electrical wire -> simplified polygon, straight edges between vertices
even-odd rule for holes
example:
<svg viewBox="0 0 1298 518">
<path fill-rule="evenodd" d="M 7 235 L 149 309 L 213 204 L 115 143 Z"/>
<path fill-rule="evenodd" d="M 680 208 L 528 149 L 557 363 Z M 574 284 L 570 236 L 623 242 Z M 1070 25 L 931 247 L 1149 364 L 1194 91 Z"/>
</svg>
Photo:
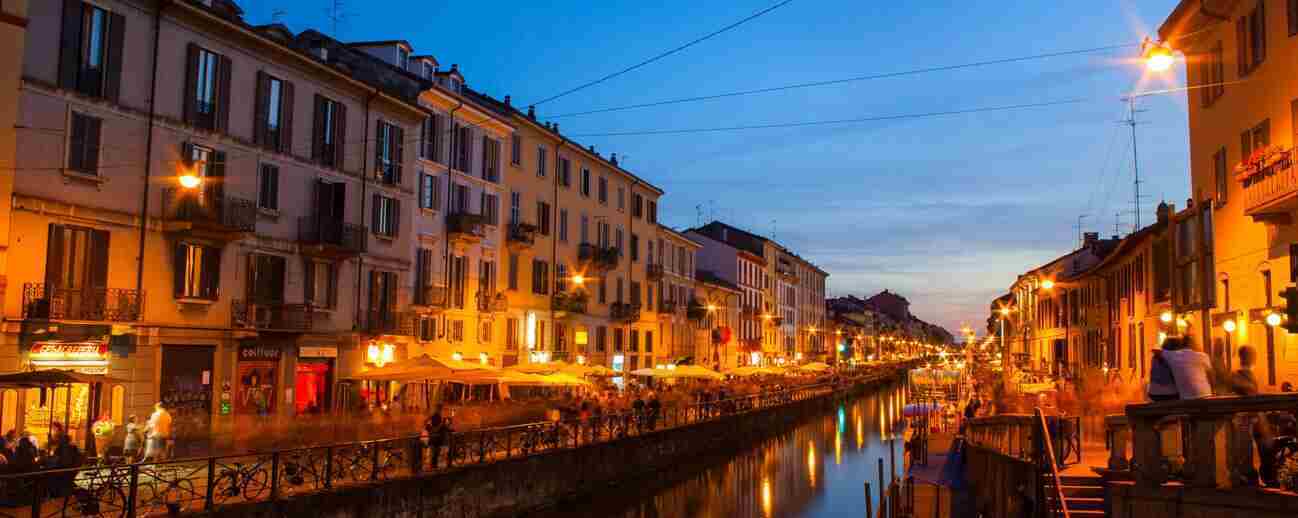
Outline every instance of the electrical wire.
<svg viewBox="0 0 1298 518">
<path fill-rule="evenodd" d="M 1081 103 L 1095 100 L 1095 98 L 1075 98 L 1043 102 L 928 112 L 818 121 L 809 121 L 701 128 L 622 131 L 574 134 L 573 137 L 600 137 L 679 134 L 690 134 L 765 129 L 830 125 L 897 120 L 918 119 L 965 114 L 1015 110 Z"/>
<path fill-rule="evenodd" d="M 1094 53 L 1139 46 L 1139 42 L 1081 49 L 1055 52 L 950 65 L 940 66 L 819 81 L 799 83 L 763 88 L 656 101 L 560 114 L 546 117 L 552 119 L 621 111 L 643 108 L 686 103 L 792 90 L 914 75 L 1012 63 L 1056 57 Z"/>
<path fill-rule="evenodd" d="M 792 2 L 794 0 L 784 0 L 780 2 L 703 36 L 625 68 L 530 104 L 536 106 L 552 101 L 627 73 L 684 50 L 692 46 L 712 38 L 771 12 Z"/>
</svg>

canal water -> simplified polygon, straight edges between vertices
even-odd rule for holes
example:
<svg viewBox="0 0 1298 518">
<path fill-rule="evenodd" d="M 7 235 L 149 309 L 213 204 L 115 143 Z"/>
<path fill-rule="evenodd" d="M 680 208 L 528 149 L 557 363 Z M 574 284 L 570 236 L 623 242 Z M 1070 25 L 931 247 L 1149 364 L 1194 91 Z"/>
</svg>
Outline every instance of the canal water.
<svg viewBox="0 0 1298 518">
<path fill-rule="evenodd" d="M 883 461 L 884 477 L 892 469 L 899 478 L 904 474 L 902 412 L 907 394 L 900 384 L 837 406 L 823 416 L 813 418 L 791 431 L 778 435 L 739 455 L 684 469 L 665 481 L 628 483 L 608 488 L 606 494 L 596 494 L 541 513 L 542 517 L 683 518 L 864 517 L 866 512 L 864 482 L 870 482 L 872 509 L 878 510 L 879 460 Z"/>
</svg>

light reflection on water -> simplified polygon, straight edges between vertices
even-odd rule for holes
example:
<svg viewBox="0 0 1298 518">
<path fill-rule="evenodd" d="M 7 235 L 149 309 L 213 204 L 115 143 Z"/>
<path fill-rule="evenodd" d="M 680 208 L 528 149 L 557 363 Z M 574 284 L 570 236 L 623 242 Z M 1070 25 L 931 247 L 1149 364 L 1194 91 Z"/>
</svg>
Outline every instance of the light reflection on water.
<svg viewBox="0 0 1298 518">
<path fill-rule="evenodd" d="M 906 399 L 902 389 L 896 388 L 840 405 L 836 411 L 814 419 L 791 431 L 767 440 L 754 449 L 718 464 L 706 467 L 666 487 L 648 487 L 625 484 L 610 488 L 609 494 L 597 495 L 545 513 L 546 517 L 589 516 L 632 518 L 683 517 L 724 518 L 824 517 L 861 516 L 865 513 L 863 482 L 870 482 L 872 507 L 878 509 L 878 466 L 882 459 L 885 472 L 892 468 L 901 477 L 903 469 L 903 435 L 898 425 Z M 850 425 L 854 429 L 855 442 L 844 441 Z M 825 446 L 833 444 L 832 463 Z"/>
</svg>

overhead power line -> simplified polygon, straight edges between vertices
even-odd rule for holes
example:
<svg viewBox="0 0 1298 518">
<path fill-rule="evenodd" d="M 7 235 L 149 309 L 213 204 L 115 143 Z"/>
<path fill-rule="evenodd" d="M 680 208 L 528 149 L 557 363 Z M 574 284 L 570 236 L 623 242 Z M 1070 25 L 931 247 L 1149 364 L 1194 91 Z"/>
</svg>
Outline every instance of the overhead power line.
<svg viewBox="0 0 1298 518">
<path fill-rule="evenodd" d="M 859 118 L 828 120 L 717 127 L 626 131 L 574 134 L 573 137 L 592 137 L 685 134 L 796 127 L 828 125 L 910 119 L 917 119 L 964 114 L 1025 109 L 1070 104 L 1076 104 L 1094 100 L 1094 98 L 1076 98 L 1043 102 L 940 111 L 865 117 Z"/>
<path fill-rule="evenodd" d="M 595 85 L 632 71 L 674 54 L 728 31 L 771 12 L 792 2 L 794 0 L 784 0 L 782 1 L 710 33 L 623 69 L 612 73 L 533 103 L 534 106 L 549 102 Z"/>
<path fill-rule="evenodd" d="M 1003 64 L 1074 55 L 1094 53 L 1139 46 L 1139 42 L 1098 47 L 1055 52 L 974 62 L 858 76 L 836 79 L 793 84 L 771 87 L 656 101 L 567 113 L 546 117 L 552 119 L 629 110 L 643 108 L 727 98 L 823 86 L 882 79 Z"/>
</svg>

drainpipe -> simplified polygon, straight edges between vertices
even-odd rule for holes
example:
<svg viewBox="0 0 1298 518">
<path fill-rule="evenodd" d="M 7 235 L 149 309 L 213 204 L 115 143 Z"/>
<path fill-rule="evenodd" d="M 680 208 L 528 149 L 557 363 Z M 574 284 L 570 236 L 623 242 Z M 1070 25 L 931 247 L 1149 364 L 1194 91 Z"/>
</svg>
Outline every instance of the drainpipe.
<svg viewBox="0 0 1298 518">
<path fill-rule="evenodd" d="M 150 85 L 149 115 L 147 123 L 146 145 L 143 178 L 143 186 L 139 230 L 140 235 L 137 253 L 136 291 L 139 304 L 143 309 L 143 282 L 146 240 L 150 193 L 150 182 L 153 159 L 154 124 L 156 113 L 156 105 L 158 62 L 160 39 L 160 29 L 163 8 L 170 4 L 169 0 L 160 1 L 154 15 L 155 25 L 153 39 L 152 69 Z"/>
<path fill-rule="evenodd" d="M 449 121 L 448 125 L 450 137 L 448 141 L 448 150 L 446 164 L 447 170 L 446 195 L 443 208 L 444 226 L 444 272 L 447 290 L 447 307 L 450 306 L 451 269 L 450 264 L 451 259 L 450 250 L 449 229 L 450 207 L 452 195 L 452 169 L 453 157 L 456 151 L 455 140 L 458 133 L 455 127 L 455 113 L 464 106 L 462 98 L 454 108 L 449 111 Z M 446 317 L 443 313 L 441 330 L 444 335 L 446 327 Z"/>
<path fill-rule="evenodd" d="M 364 112 L 362 152 L 360 216 L 361 226 L 364 229 L 368 180 L 368 129 L 370 125 L 370 119 L 371 103 L 380 93 L 376 87 L 366 99 Z M 357 255 L 357 261 L 355 299 L 357 325 L 361 327 L 362 299 L 362 286 L 364 257 L 363 253 Z M 369 236 L 364 234 L 363 239 L 368 240 Z"/>
</svg>

